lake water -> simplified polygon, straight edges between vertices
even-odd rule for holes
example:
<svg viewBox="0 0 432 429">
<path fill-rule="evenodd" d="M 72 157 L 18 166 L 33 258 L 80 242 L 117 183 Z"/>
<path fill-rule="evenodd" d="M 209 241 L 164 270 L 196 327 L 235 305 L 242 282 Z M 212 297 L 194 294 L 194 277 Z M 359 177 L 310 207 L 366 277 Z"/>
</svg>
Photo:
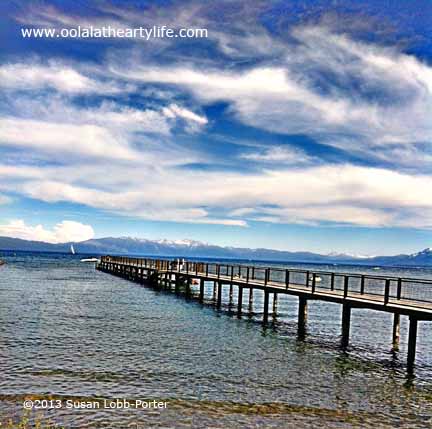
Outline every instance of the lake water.
<svg viewBox="0 0 432 429">
<path fill-rule="evenodd" d="M 400 352 L 393 351 L 391 345 L 392 315 L 366 310 L 353 310 L 350 344 L 348 351 L 340 349 L 340 330 L 341 308 L 337 304 L 314 302 L 309 303 L 307 335 L 304 341 L 297 340 L 297 298 L 280 296 L 277 317 L 267 329 L 261 326 L 261 296 L 256 292 L 254 313 L 239 320 L 226 304 L 219 312 L 213 306 L 210 284 L 206 285 L 206 302 L 203 306 L 196 301 L 164 291 L 157 291 L 95 270 L 93 264 L 79 263 L 80 256 L 61 255 L 19 254 L 3 257 L 8 264 L 0 268 L 0 421 L 20 418 L 23 414 L 70 428 L 184 427 L 211 428 L 367 427 L 431 428 L 432 421 L 432 324 L 420 321 L 415 376 L 408 376 L 406 370 L 407 322 L 402 316 Z M 46 399 L 88 401 L 113 398 L 167 401 L 167 408 L 158 410 L 114 409 L 55 409 L 23 412 L 23 399 Z M 423 269 L 398 270 L 384 269 L 379 273 L 410 277 L 432 278 L 432 271 Z M 316 266 L 312 269 L 337 269 L 350 272 L 367 272 L 367 268 Z M 296 264 L 296 268 L 309 266 Z"/>
</svg>

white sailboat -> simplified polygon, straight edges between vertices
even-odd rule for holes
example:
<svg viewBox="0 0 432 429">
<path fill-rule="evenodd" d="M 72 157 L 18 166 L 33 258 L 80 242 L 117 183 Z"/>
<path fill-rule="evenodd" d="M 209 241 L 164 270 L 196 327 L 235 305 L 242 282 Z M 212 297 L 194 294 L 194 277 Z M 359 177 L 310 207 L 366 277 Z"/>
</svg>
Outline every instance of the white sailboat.
<svg viewBox="0 0 432 429">
<path fill-rule="evenodd" d="M 74 244 L 71 244 L 70 249 L 72 255 L 75 255 L 75 251 L 73 245 Z"/>
</svg>

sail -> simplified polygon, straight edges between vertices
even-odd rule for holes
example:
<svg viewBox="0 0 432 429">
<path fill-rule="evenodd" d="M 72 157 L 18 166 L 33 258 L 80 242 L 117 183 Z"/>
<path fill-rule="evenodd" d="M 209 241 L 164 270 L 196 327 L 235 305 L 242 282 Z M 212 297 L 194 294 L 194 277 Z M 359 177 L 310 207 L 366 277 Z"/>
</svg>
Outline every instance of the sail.
<svg viewBox="0 0 432 429">
<path fill-rule="evenodd" d="M 72 254 L 75 254 L 75 251 L 73 246 L 71 243 L 70 249 Z"/>
</svg>

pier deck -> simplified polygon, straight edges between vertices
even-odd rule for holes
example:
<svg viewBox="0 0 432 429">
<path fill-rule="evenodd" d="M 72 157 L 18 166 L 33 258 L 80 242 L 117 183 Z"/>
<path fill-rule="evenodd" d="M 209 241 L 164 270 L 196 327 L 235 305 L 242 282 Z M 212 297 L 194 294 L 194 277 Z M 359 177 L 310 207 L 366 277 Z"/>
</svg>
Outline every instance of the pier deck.
<svg viewBox="0 0 432 429">
<path fill-rule="evenodd" d="M 174 288 L 178 293 L 182 288 L 189 294 L 193 284 L 199 284 L 199 300 L 204 301 L 204 282 L 212 282 L 216 306 L 220 307 L 222 303 L 222 286 L 230 285 L 230 298 L 232 298 L 234 286 L 238 288 L 237 315 L 241 317 L 243 310 L 243 289 L 249 289 L 249 304 L 251 305 L 254 289 L 260 290 L 264 292 L 263 324 L 268 323 L 269 307 L 269 296 L 273 294 L 273 312 L 276 312 L 278 294 L 293 295 L 299 297 L 299 334 L 305 331 L 305 325 L 307 318 L 307 301 L 312 300 L 320 300 L 342 304 L 342 346 L 347 347 L 349 340 L 351 308 L 364 308 L 393 313 L 393 347 L 398 348 L 400 335 L 399 331 L 401 315 L 409 317 L 408 370 L 413 371 L 415 358 L 418 321 L 432 321 L 432 280 L 369 275 L 350 273 L 288 269 L 271 266 L 221 264 L 192 261 L 182 263 L 178 260 L 135 258 L 103 256 L 96 269 L 156 287 Z"/>
</svg>

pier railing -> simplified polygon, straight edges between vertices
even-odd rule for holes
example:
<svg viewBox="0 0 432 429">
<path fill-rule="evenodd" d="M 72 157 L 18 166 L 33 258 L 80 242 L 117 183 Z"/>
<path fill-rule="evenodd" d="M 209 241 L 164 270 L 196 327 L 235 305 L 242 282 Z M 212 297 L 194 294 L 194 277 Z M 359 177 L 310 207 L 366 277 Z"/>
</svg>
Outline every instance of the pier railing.
<svg viewBox="0 0 432 429">
<path fill-rule="evenodd" d="M 100 262 L 121 264 L 164 271 L 172 271 L 214 279 L 222 279 L 247 286 L 248 284 L 289 289 L 298 287 L 307 288 L 312 293 L 320 293 L 337 294 L 346 297 L 374 297 L 385 305 L 390 302 L 402 301 L 419 305 L 423 303 L 432 304 L 432 280 L 353 273 L 285 268 L 270 266 L 249 265 L 195 261 L 182 261 L 174 259 L 133 258 L 121 256 L 103 256 Z"/>
</svg>

